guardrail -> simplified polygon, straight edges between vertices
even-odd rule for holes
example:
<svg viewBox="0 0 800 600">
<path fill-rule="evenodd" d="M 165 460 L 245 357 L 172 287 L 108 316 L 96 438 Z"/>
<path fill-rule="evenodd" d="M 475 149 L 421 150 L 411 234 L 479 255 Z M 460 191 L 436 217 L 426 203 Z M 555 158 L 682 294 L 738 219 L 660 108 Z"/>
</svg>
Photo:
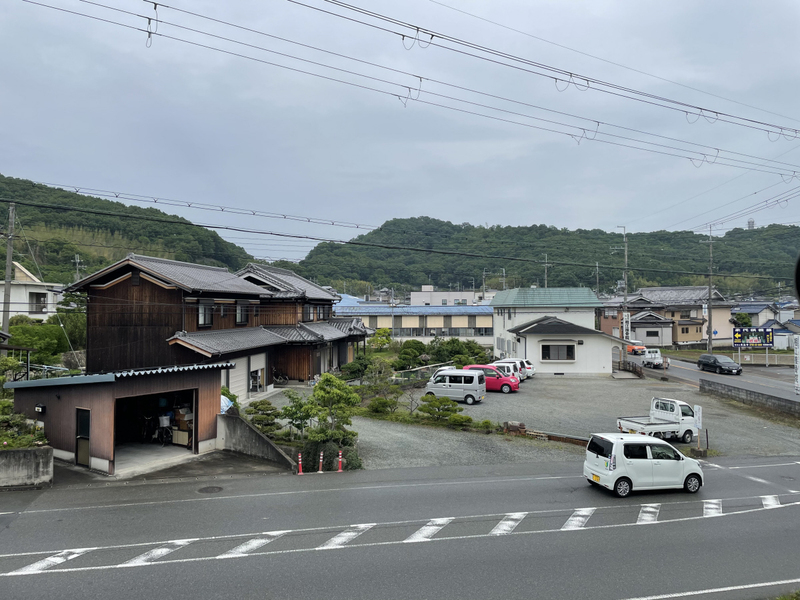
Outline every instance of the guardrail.
<svg viewBox="0 0 800 600">
<path fill-rule="evenodd" d="M 633 373 L 642 379 L 644 376 L 644 374 L 642 366 L 636 363 L 630 361 L 625 360 L 621 361 L 614 361 L 614 368 L 620 371 L 625 371 Z"/>
</svg>

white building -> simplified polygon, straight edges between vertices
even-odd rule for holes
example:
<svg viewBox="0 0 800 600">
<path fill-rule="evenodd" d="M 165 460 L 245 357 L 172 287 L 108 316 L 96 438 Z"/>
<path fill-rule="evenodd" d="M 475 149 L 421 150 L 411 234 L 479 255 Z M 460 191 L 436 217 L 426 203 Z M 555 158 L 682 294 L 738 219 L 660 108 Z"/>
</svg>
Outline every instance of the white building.
<svg viewBox="0 0 800 600">
<path fill-rule="evenodd" d="M 17 262 L 13 262 L 14 268 L 14 278 L 11 282 L 10 305 L 10 315 L 13 316 L 22 314 L 34 319 L 45 320 L 50 315 L 55 313 L 64 286 L 60 284 L 42 282 L 25 268 Z M 1 282 L 0 287 L 0 303 L 5 302 L 5 282 Z"/>
<path fill-rule="evenodd" d="M 410 304 L 413 306 L 469 306 L 477 304 L 476 291 L 454 291 L 450 290 L 446 291 L 435 291 L 434 285 L 423 285 L 420 292 L 412 291 Z"/>
<path fill-rule="evenodd" d="M 519 346 L 521 339 L 509 330 L 543 317 L 557 317 L 562 320 L 589 329 L 595 329 L 595 309 L 604 306 L 590 288 L 516 288 L 497 292 L 489 305 L 493 308 L 494 352 L 495 356 L 515 356 L 525 358 L 532 358 L 521 353 L 523 349 Z"/>
</svg>

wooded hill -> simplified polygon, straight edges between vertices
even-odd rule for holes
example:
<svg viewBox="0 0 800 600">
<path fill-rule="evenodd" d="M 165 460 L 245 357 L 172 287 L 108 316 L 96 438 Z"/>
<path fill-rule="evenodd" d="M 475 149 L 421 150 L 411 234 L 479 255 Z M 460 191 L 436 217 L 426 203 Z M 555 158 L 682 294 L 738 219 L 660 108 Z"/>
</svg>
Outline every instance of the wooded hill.
<svg viewBox="0 0 800 600">
<path fill-rule="evenodd" d="M 9 202 L 16 202 L 15 259 L 39 277 L 39 268 L 45 281 L 56 283 L 72 283 L 76 276 L 75 254 L 80 255 L 82 277 L 125 257 L 130 252 L 203 264 L 225 266 L 235 271 L 252 258 L 244 249 L 221 238 L 216 232 L 191 225 L 189 221 L 154 208 L 131 206 L 118 202 L 83 195 L 0 175 L 0 226 L 7 232 Z M 141 217 L 168 220 L 172 223 L 158 223 Z M 66 210 L 70 208 L 85 210 Z"/>
<path fill-rule="evenodd" d="M 574 231 L 541 225 L 523 227 L 479 226 L 452 223 L 426 217 L 390 220 L 378 229 L 353 239 L 364 246 L 322 243 L 315 247 L 303 261 L 290 267 L 322 284 L 332 285 L 340 291 L 362 294 L 366 281 L 373 285 L 408 289 L 431 283 L 442 289 L 468 289 L 480 287 L 485 269 L 488 284 L 497 288 L 504 268 L 507 287 L 545 285 L 545 253 L 550 266 L 547 270 L 547 286 L 596 286 L 598 262 L 600 290 L 609 293 L 623 277 L 624 254 L 622 233 L 596 229 Z M 725 294 L 778 293 L 780 281 L 783 289 L 791 291 L 794 265 L 800 249 L 800 228 L 795 226 L 771 225 L 751 230 L 735 229 L 713 239 L 714 282 Z M 653 285 L 704 285 L 708 283 L 709 251 L 708 236 L 686 231 L 679 232 L 628 233 L 629 290 Z M 423 250 L 438 250 L 453 254 L 430 253 Z M 757 279 L 752 276 L 767 276 L 774 279 Z M 741 276 L 736 278 L 720 277 L 733 274 Z"/>
</svg>

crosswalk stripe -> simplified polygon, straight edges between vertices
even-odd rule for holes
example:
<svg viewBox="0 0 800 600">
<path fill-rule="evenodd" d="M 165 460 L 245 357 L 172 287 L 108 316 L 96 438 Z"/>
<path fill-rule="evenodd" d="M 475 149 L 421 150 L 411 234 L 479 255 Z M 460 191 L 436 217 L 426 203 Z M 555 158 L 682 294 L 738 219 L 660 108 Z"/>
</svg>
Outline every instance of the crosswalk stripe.
<svg viewBox="0 0 800 600">
<path fill-rule="evenodd" d="M 653 523 L 658 520 L 661 504 L 643 504 L 638 515 L 637 524 Z"/>
<path fill-rule="evenodd" d="M 453 520 L 453 518 L 441 518 L 437 519 L 433 519 L 410 536 L 404 540 L 404 543 L 410 543 L 428 541 L 437 533 Z"/>
<path fill-rule="evenodd" d="M 718 499 L 712 500 L 703 500 L 703 517 L 711 517 L 718 516 L 722 515 L 722 501 Z"/>
<path fill-rule="evenodd" d="M 90 551 L 91 548 L 84 549 L 66 550 L 27 566 L 19 569 L 10 574 L 31 574 L 40 572 L 83 555 Z"/>
<path fill-rule="evenodd" d="M 781 506 L 780 500 L 777 496 L 773 495 L 769 496 L 761 496 L 762 504 L 763 508 L 776 508 Z"/>
<path fill-rule="evenodd" d="M 582 508 L 574 511 L 573 513 L 562 527 L 561 530 L 573 530 L 582 528 L 595 511 L 595 508 Z"/>
<path fill-rule="evenodd" d="M 353 525 L 349 528 L 341 532 L 321 545 L 316 548 L 318 549 L 325 549 L 338 548 L 343 546 L 349 542 L 375 526 L 377 523 L 370 523 L 366 524 L 361 524 Z"/>
<path fill-rule="evenodd" d="M 508 513 L 492 530 L 489 535 L 503 535 L 511 533 L 527 515 L 527 512 L 522 512 L 518 513 Z"/>
<path fill-rule="evenodd" d="M 192 539 L 186 540 L 177 540 L 144 553 L 122 564 L 128 566 L 135 566 L 147 564 L 184 547 L 196 540 Z"/>
<path fill-rule="evenodd" d="M 219 559 L 239 556 L 243 556 L 250 552 L 259 548 L 275 540 L 289 532 L 289 530 L 284 531 L 278 531 L 266 533 L 261 537 L 251 539 L 228 551 L 218 556 Z"/>
</svg>

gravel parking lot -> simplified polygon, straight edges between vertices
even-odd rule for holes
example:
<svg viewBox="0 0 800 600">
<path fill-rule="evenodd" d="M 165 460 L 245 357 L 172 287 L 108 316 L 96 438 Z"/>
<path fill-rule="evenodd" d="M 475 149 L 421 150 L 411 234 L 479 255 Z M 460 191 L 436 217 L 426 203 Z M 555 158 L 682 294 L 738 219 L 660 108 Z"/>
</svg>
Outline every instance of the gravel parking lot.
<svg viewBox="0 0 800 600">
<path fill-rule="evenodd" d="M 703 406 L 704 425 L 709 431 L 710 449 L 726 456 L 749 456 L 800 455 L 800 421 L 789 417 L 777 420 L 764 418 L 754 409 L 732 401 L 701 394 L 692 385 L 643 379 L 570 378 L 566 379 L 536 377 L 522 383 L 519 392 L 509 394 L 489 393 L 483 403 L 471 406 L 463 405 L 463 413 L 478 421 L 488 419 L 495 422 L 514 420 L 524 422 L 528 429 L 587 437 L 593 432 L 615 431 L 617 416 L 647 415 L 650 399 L 655 396 L 674 398 Z M 477 434 L 391 423 L 364 418 L 355 418 L 354 427 L 359 433 L 359 449 L 366 468 L 372 469 L 407 466 L 467 465 L 552 460 L 579 460 L 583 449 L 573 445 L 524 439 L 510 439 L 504 436 Z M 285 397 L 279 393 L 268 398 L 277 406 L 285 404 Z M 678 448 L 688 450 L 685 444 L 677 444 Z"/>
</svg>

